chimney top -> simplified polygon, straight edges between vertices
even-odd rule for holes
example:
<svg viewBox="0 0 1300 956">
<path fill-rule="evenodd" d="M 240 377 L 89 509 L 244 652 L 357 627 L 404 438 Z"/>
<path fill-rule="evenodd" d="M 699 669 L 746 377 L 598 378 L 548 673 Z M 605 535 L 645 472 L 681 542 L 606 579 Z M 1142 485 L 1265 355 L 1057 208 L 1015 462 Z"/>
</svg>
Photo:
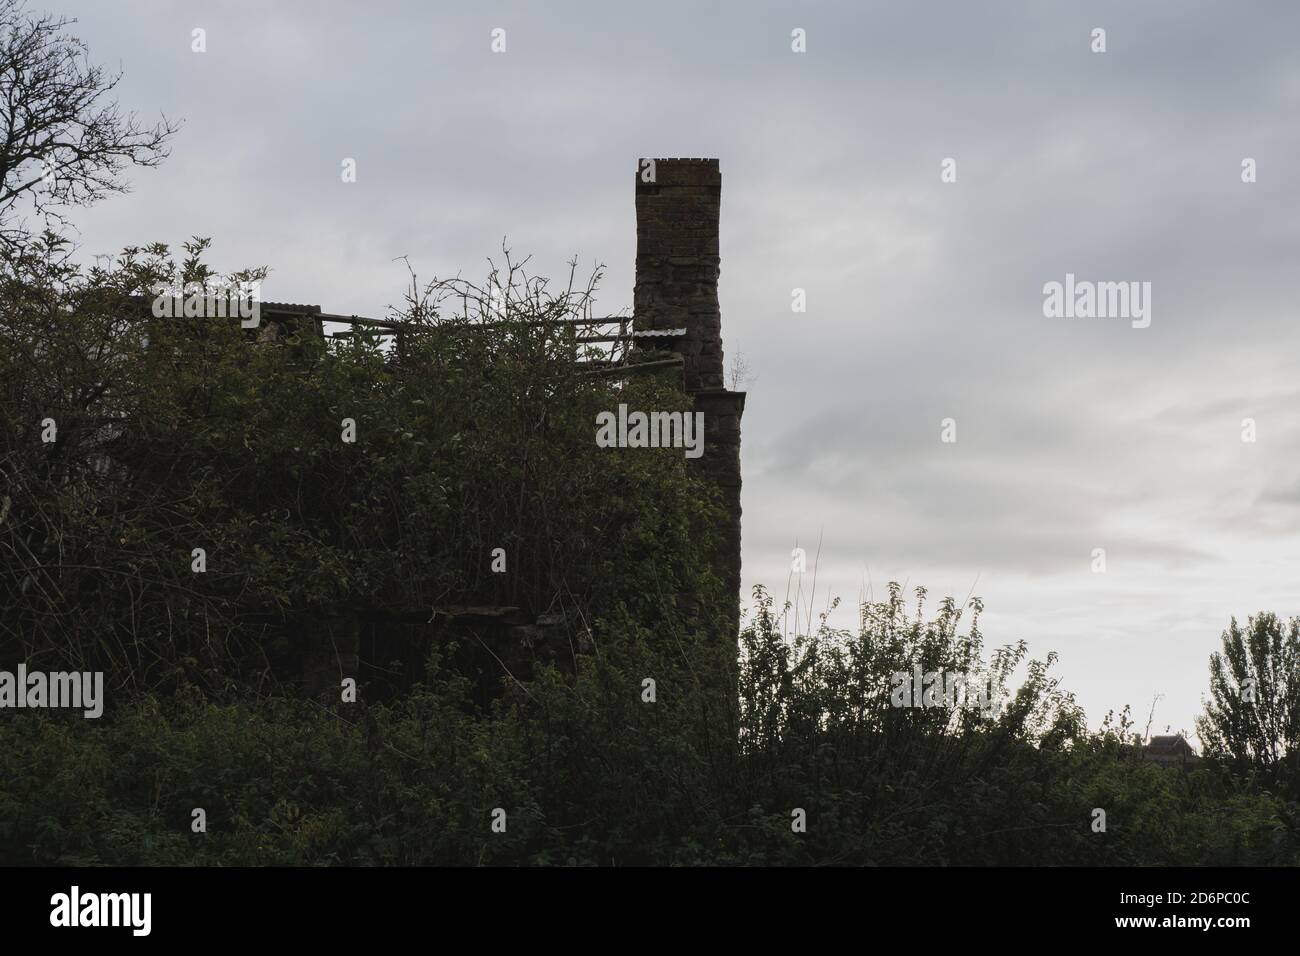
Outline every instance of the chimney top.
<svg viewBox="0 0 1300 956">
<path fill-rule="evenodd" d="M 718 296 L 720 195 L 721 181 L 718 159 L 703 158 L 641 159 L 637 167 L 635 198 L 637 229 L 636 284 L 634 290 L 634 316 L 639 330 L 686 329 L 679 349 L 683 357 L 685 386 L 688 392 L 723 388 L 723 359 Z"/>
</svg>

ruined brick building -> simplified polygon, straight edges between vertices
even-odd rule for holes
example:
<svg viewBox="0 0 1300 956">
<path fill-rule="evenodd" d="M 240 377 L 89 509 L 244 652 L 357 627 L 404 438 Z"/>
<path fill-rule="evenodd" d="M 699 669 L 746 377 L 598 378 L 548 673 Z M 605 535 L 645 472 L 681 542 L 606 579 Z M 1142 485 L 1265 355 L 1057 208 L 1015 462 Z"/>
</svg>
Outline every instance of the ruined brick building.
<svg viewBox="0 0 1300 956">
<path fill-rule="evenodd" d="M 636 266 L 632 316 L 592 321 L 617 326 L 619 334 L 605 338 L 625 341 L 629 347 L 611 374 L 680 374 L 682 388 L 704 417 L 704 451 L 687 465 L 719 488 L 726 515 L 714 566 L 733 600 L 726 610 L 724 633 L 738 632 L 741 579 L 740 425 L 746 394 L 725 388 L 719 295 L 721 174 L 718 159 L 665 158 L 640 161 L 635 172 Z M 513 607 L 449 607 L 434 610 L 443 627 L 467 630 L 499 650 L 527 648 L 527 657 L 554 656 L 563 622 L 552 615 L 533 617 Z M 262 303 L 261 315 L 270 328 L 307 325 L 323 335 L 325 322 L 340 323 L 400 335 L 400 326 L 383 320 L 323 313 L 319 306 Z M 330 660 L 317 662 L 322 685 L 332 681 L 328 674 L 352 673 L 359 655 L 366 658 L 364 635 L 340 647 L 336 636 Z M 527 665 L 512 652 L 502 652 L 505 660 Z M 693 595 L 682 596 L 688 609 L 696 604 Z"/>
</svg>

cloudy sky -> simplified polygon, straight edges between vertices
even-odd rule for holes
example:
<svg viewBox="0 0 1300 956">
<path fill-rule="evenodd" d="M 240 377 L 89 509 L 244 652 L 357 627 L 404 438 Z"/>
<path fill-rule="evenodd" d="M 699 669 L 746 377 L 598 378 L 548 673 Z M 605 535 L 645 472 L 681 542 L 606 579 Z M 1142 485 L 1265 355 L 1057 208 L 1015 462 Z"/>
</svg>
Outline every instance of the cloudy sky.
<svg viewBox="0 0 1300 956">
<path fill-rule="evenodd" d="M 817 603 L 836 593 L 852 606 L 866 581 L 923 583 L 933 595 L 982 595 L 989 642 L 1026 639 L 1035 655 L 1060 652 L 1060 672 L 1096 722 L 1127 702 L 1143 716 L 1160 694 L 1153 731 L 1190 729 L 1207 682 L 1207 659 L 1232 615 L 1300 613 L 1300 338 L 1295 279 L 1300 248 L 1300 6 L 1286 2 L 818 2 L 242 2 L 33 0 L 33 6 L 72 15 L 97 60 L 123 69 L 122 104 L 186 121 L 163 168 L 134 173 L 134 191 L 78 216 L 85 258 L 133 243 L 210 235 L 216 267 L 271 266 L 264 298 L 319 303 L 327 311 L 379 315 L 402 295 L 405 254 L 421 276 L 481 273 L 504 236 L 544 274 L 560 275 L 570 257 L 608 265 L 600 303 L 610 313 L 631 306 L 635 246 L 632 176 L 639 156 L 719 156 L 723 173 L 721 300 L 725 349 L 750 367 L 743 442 L 745 579 L 785 594 L 792 547 L 818 548 Z M 1043 285 L 1066 277 L 1152 283 L 1150 327 L 1119 318 L 1045 318 Z M 791 312 L 792 289 L 806 289 L 807 313 Z M 357 182 L 341 182 L 343 159 L 356 159 Z M 492 29 L 506 30 L 506 52 L 490 51 Z M 940 441 L 943 419 L 955 419 L 957 442 Z M 957 182 L 941 182 L 941 162 L 956 160 Z M 1094 28 L 1106 29 L 1106 53 L 1092 52 Z M 191 52 L 194 29 L 206 30 L 206 53 Z M 1243 159 L 1255 159 L 1257 182 L 1242 182 Z M 806 53 L 791 51 L 793 29 L 806 31 Z M 1255 419 L 1257 441 L 1242 441 L 1245 418 Z M 1095 548 L 1105 548 L 1105 573 L 1093 572 Z"/>
</svg>

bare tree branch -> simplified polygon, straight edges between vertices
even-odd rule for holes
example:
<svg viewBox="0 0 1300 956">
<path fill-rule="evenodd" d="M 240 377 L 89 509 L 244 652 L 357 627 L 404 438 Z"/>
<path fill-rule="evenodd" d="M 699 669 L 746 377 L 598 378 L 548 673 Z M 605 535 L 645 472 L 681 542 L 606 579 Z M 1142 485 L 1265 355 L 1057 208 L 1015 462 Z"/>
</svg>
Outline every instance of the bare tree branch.
<svg viewBox="0 0 1300 956">
<path fill-rule="evenodd" d="M 24 0 L 0 0 L 0 243 L 9 248 L 28 239 L 27 217 L 36 216 L 46 231 L 67 226 L 64 209 L 92 204 L 107 195 L 130 191 L 122 173 L 130 166 L 154 167 L 168 156 L 168 142 L 179 126 L 165 116 L 154 126 L 144 126 L 133 113 L 123 113 L 112 95 L 121 77 L 89 62 L 86 45 L 66 32 L 73 19 L 28 13 Z"/>
</svg>

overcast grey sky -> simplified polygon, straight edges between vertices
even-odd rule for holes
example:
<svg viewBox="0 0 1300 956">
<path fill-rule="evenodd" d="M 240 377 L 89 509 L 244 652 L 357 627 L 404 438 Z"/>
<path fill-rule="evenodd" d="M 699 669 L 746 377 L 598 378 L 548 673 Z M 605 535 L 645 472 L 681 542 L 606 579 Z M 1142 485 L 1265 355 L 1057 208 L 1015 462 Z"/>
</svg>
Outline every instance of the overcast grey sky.
<svg viewBox="0 0 1300 956">
<path fill-rule="evenodd" d="M 632 179 L 638 156 L 719 156 L 723 175 L 721 300 L 725 348 L 751 368 L 743 437 L 745 578 L 784 596 L 792 546 L 822 547 L 816 588 L 856 602 L 862 581 L 908 580 L 940 595 L 983 595 L 985 637 L 995 645 L 1025 637 L 1035 655 L 1060 652 L 1060 672 L 1096 722 L 1128 701 L 1142 715 L 1160 693 L 1154 730 L 1190 728 L 1207 683 L 1207 659 L 1231 615 L 1300 613 L 1300 350 L 1295 281 L 1300 244 L 1300 5 L 1287 2 L 816 2 L 204 2 L 33 0 L 33 7 L 73 15 L 96 60 L 125 69 L 122 104 L 186 120 L 164 167 L 132 174 L 135 190 L 78 216 L 85 257 L 135 243 L 210 235 L 217 267 L 271 266 L 263 297 L 376 316 L 402 296 L 405 254 L 421 275 L 480 274 L 504 236 L 544 274 L 559 275 L 572 255 L 609 266 L 600 301 L 609 313 L 630 307 L 635 249 Z M 1066 277 L 1152 283 L 1151 326 L 1136 329 L 1124 318 L 1044 318 L 1043 285 Z M 807 313 L 791 313 L 793 288 L 807 290 Z M 943 158 L 957 160 L 957 182 L 940 182 Z M 957 442 L 940 442 L 942 419 L 956 420 Z M 356 159 L 357 182 L 341 182 L 342 159 Z M 506 53 L 491 53 L 490 32 L 506 30 Z M 206 30 L 207 53 L 191 52 L 193 29 Z M 807 52 L 791 52 L 793 29 L 806 30 Z M 1256 160 L 1258 182 L 1242 183 L 1245 157 Z M 1257 441 L 1242 442 L 1242 419 L 1256 420 Z M 1093 549 L 1106 549 L 1106 573 L 1093 573 Z M 1106 53 L 1092 52 L 1095 27 L 1106 29 Z"/>
</svg>

